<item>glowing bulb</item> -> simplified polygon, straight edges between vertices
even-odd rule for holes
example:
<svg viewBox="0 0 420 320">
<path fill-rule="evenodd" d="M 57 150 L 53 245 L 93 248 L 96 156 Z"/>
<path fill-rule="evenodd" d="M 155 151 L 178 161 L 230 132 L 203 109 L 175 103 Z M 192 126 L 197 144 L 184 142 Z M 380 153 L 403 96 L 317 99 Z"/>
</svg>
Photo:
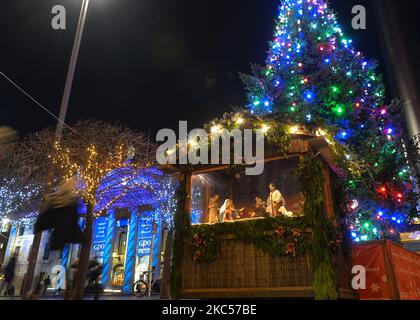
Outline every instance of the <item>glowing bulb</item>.
<svg viewBox="0 0 420 320">
<path fill-rule="evenodd" d="M 240 117 L 236 119 L 236 124 L 243 124 L 244 123 L 244 119 Z"/>
<path fill-rule="evenodd" d="M 326 134 L 326 132 L 324 130 L 320 129 L 319 128 L 316 132 L 316 135 L 319 136 L 325 136 Z"/>
<path fill-rule="evenodd" d="M 270 126 L 269 126 L 265 124 L 263 124 L 261 130 L 262 128 L 263 133 L 265 134 L 266 133 L 270 130 Z"/>
<path fill-rule="evenodd" d="M 216 133 L 221 130 L 222 127 L 219 125 L 214 125 L 211 129 L 211 133 L 215 134 Z"/>
<path fill-rule="evenodd" d="M 296 126 L 292 126 L 294 127 L 290 127 L 289 132 L 289 133 L 294 134 L 296 134 L 298 131 L 298 127 Z"/>
</svg>

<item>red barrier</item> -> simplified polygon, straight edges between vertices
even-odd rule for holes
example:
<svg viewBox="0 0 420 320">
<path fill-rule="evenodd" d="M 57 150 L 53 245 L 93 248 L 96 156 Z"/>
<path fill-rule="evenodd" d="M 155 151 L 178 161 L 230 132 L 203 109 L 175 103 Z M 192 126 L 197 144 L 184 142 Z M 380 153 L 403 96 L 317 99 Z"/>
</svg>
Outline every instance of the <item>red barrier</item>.
<svg viewBox="0 0 420 320">
<path fill-rule="evenodd" d="M 399 298 L 402 300 L 420 300 L 420 255 L 411 252 L 397 245 L 390 241 L 387 241 L 386 246 L 390 257 L 391 265 L 397 286 Z"/>
<path fill-rule="evenodd" d="M 364 266 L 366 270 L 366 289 L 359 289 L 360 300 L 420 300 L 420 255 L 405 249 L 391 241 L 377 241 L 353 246 L 353 264 Z"/>
</svg>

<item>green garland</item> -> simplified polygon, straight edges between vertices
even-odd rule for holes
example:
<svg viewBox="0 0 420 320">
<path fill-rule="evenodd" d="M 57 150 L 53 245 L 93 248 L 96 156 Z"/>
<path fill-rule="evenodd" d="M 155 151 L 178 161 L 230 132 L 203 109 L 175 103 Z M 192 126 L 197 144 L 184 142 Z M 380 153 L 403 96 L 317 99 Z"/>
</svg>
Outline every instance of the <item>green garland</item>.
<svg viewBox="0 0 420 320">
<path fill-rule="evenodd" d="M 332 264 L 332 257 L 331 242 L 332 238 L 330 224 L 325 214 L 324 208 L 323 174 L 321 162 L 312 155 L 307 155 L 299 167 L 299 172 L 301 191 L 305 197 L 304 216 L 307 222 L 312 228 L 313 232 L 312 245 L 312 266 L 314 278 L 313 286 L 315 293 L 315 300 L 338 299 L 336 276 Z"/>
<path fill-rule="evenodd" d="M 307 251 L 310 245 L 311 237 L 311 230 L 305 226 L 305 221 L 301 218 L 289 218 L 278 217 L 243 221 L 221 223 L 210 225 L 196 225 L 191 228 L 191 238 L 189 247 L 194 260 L 199 263 L 209 263 L 215 260 L 221 248 L 221 241 L 228 239 L 245 242 L 251 244 L 260 249 L 265 253 L 272 256 L 296 256 Z"/>
</svg>

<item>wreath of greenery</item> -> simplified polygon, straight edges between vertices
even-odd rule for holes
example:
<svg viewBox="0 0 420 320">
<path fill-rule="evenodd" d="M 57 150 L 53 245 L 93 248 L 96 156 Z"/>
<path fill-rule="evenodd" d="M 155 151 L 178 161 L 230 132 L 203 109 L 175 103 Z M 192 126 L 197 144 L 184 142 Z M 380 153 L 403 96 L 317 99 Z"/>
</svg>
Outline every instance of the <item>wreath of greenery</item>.
<svg viewBox="0 0 420 320">
<path fill-rule="evenodd" d="M 331 234 L 331 225 L 324 211 L 323 171 L 321 161 L 315 156 L 309 153 L 299 165 L 300 190 L 305 198 L 304 210 L 306 222 L 313 230 L 313 234 L 311 246 L 311 262 L 314 279 L 313 284 L 316 300 L 338 299 L 338 296 L 335 272 L 332 263 L 332 245 L 341 245 L 341 240 L 337 244 L 337 237 Z M 334 222 L 336 228 L 338 229 L 338 225 Z"/>
<path fill-rule="evenodd" d="M 289 218 L 278 217 L 274 218 L 267 218 L 244 221 L 228 222 L 209 225 L 196 225 L 191 228 L 191 237 L 189 247 L 194 260 L 199 263 L 209 263 L 215 260 L 217 255 L 220 251 L 222 241 L 227 239 L 231 240 L 240 241 L 253 245 L 260 249 L 265 253 L 272 256 L 296 256 L 307 251 L 311 240 L 311 230 L 307 228 L 302 218 Z"/>
</svg>

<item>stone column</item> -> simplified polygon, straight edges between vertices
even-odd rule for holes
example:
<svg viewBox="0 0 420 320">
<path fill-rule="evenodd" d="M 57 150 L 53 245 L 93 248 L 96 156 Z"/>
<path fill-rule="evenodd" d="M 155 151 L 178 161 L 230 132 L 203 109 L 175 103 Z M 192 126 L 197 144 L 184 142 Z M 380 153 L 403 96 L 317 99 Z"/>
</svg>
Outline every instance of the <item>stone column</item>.
<svg viewBox="0 0 420 320">
<path fill-rule="evenodd" d="M 113 250 L 115 233 L 116 225 L 116 219 L 114 210 L 109 209 L 108 212 L 108 224 L 106 238 L 105 243 L 105 247 L 103 261 L 102 282 L 101 282 L 104 288 L 109 288 L 111 285 L 112 266 L 113 256 Z"/>
<path fill-rule="evenodd" d="M 129 225 L 129 230 L 128 235 L 126 255 L 124 276 L 123 293 L 133 293 L 133 287 L 135 276 L 136 259 L 138 235 L 138 225 L 139 219 L 138 215 L 138 211 L 139 210 L 135 209 L 131 211 L 131 215 Z"/>
</svg>

